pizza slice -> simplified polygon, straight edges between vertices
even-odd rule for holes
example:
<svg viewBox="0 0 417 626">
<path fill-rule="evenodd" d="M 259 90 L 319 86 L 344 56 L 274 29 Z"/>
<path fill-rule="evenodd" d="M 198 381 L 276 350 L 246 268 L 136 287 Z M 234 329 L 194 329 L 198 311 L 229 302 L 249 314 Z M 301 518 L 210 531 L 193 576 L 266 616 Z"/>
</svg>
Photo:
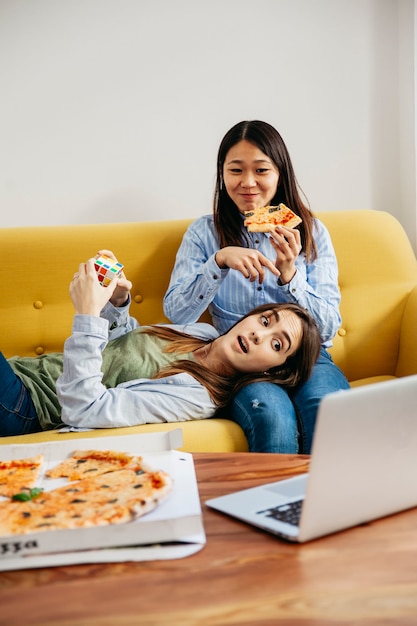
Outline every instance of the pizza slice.
<svg viewBox="0 0 417 626">
<path fill-rule="evenodd" d="M 255 209 L 245 213 L 244 225 L 249 232 L 270 232 L 274 230 L 276 226 L 281 225 L 289 228 L 293 228 L 302 222 L 301 218 L 297 215 L 283 203 L 282 203 L 277 206 L 268 206 Z"/>
<path fill-rule="evenodd" d="M 75 450 L 69 458 L 60 463 L 55 467 L 46 472 L 47 478 L 53 478 L 66 477 L 70 480 L 77 480 L 86 477 L 92 477 L 96 476 L 117 470 L 128 468 L 139 469 L 143 469 L 142 464 L 142 457 L 138 456 L 133 456 L 123 452 L 107 450 L 84 450 L 86 451 Z"/>
<path fill-rule="evenodd" d="M 0 503 L 0 535 L 21 534 L 49 530 L 83 528 L 113 524 L 122 524 L 140 517 L 156 508 L 172 489 L 173 481 L 167 473 L 160 470 L 151 472 L 131 469 L 125 469 L 111 472 L 92 478 L 87 478 L 41 494 L 28 502 L 13 501 Z"/>
<path fill-rule="evenodd" d="M 26 490 L 30 490 L 35 484 L 40 473 L 43 461 L 43 455 L 20 459 L 4 461 L 0 461 L 0 495 L 10 497 L 19 492 Z"/>
</svg>

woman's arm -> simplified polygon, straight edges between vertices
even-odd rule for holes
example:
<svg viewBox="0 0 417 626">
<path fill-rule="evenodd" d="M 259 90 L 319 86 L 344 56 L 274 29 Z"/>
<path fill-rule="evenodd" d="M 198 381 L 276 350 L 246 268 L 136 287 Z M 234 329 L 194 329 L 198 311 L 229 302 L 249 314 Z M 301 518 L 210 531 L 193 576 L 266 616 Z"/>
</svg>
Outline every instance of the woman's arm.
<svg viewBox="0 0 417 626">
<path fill-rule="evenodd" d="M 243 247 L 230 246 L 220 250 L 211 216 L 204 216 L 192 224 L 185 234 L 177 254 L 176 260 L 169 286 L 164 298 L 164 313 L 173 323 L 184 323 L 197 321 L 213 300 L 231 270 L 240 274 L 251 283 L 257 281 L 262 285 L 266 272 L 279 277 L 279 272 L 273 262 L 256 249 Z"/>
<path fill-rule="evenodd" d="M 147 423 L 176 422 L 211 417 L 215 411 L 215 407 L 206 389 L 188 374 L 181 374 L 158 380 L 141 379 L 124 383 L 113 389 L 107 389 L 102 383 L 102 374 L 101 370 L 102 358 L 101 353 L 107 343 L 108 325 L 106 320 L 86 315 L 75 315 L 72 335 L 65 343 L 63 373 L 57 381 L 57 395 L 62 408 L 62 421 L 66 424 L 77 427 L 100 428 L 123 427 Z"/>
<path fill-rule="evenodd" d="M 109 333 L 109 340 L 112 340 L 124 335 L 134 329 L 140 326 L 140 323 L 134 318 L 129 315 L 130 297 L 124 307 L 114 307 L 110 301 L 101 309 L 100 317 L 108 321 Z"/>
<path fill-rule="evenodd" d="M 317 249 L 317 258 L 313 263 L 296 263 L 297 272 L 287 284 L 281 285 L 278 280 L 278 292 L 280 299 L 284 301 L 295 302 L 307 309 L 314 317 L 318 325 L 324 345 L 331 345 L 331 341 L 341 324 L 341 319 L 339 307 L 341 298 L 338 283 L 338 266 L 336 257 L 329 233 L 323 224 L 316 219 L 314 232 Z"/>
<path fill-rule="evenodd" d="M 114 339 L 125 334 L 140 325 L 135 318 L 129 316 L 131 282 L 127 280 L 124 274 L 119 278 L 114 279 L 106 288 L 99 283 L 94 267 L 94 258 L 90 258 L 86 263 L 81 263 L 70 285 L 70 294 L 76 313 L 101 317 L 108 321 L 109 339 Z M 100 252 L 116 258 L 110 251 L 105 250 Z"/>
<path fill-rule="evenodd" d="M 177 253 L 176 259 L 168 288 L 163 301 L 164 313 L 174 324 L 180 324 L 196 322 L 211 303 L 227 274 L 229 269 L 220 269 L 216 262 L 215 257 L 218 247 L 212 222 L 208 215 L 197 220 L 187 229 Z"/>
</svg>

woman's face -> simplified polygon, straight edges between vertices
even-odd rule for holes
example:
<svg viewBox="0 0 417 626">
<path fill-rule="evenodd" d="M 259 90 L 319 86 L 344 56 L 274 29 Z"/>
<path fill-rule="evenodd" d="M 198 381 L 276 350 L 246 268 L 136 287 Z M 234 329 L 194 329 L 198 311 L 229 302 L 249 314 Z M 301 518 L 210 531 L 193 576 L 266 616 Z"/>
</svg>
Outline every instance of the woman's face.
<svg viewBox="0 0 417 626">
<path fill-rule="evenodd" d="M 249 316 L 241 321 L 220 338 L 222 345 L 222 359 L 226 369 L 245 373 L 262 372 L 274 367 L 281 365 L 299 348 L 302 339 L 303 331 L 301 319 L 292 311 L 284 309 L 280 310 L 271 309 L 267 311 Z"/>
<path fill-rule="evenodd" d="M 227 193 L 235 203 L 242 214 L 253 209 L 269 205 L 277 190 L 279 179 L 279 173 L 277 168 L 270 158 L 252 143 L 242 140 L 233 146 L 226 155 L 223 170 L 223 179 Z"/>
</svg>

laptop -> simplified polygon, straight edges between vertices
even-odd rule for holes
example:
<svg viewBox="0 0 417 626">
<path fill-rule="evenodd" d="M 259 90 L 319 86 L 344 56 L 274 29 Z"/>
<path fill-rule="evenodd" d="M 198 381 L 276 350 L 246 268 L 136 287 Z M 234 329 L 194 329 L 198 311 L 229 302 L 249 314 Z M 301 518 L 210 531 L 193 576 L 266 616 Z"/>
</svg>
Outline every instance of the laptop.
<svg viewBox="0 0 417 626">
<path fill-rule="evenodd" d="M 325 395 L 319 407 L 308 473 L 208 500 L 206 504 L 212 508 L 292 542 L 304 542 L 362 524 L 375 519 L 417 506 L 417 374 Z"/>
</svg>

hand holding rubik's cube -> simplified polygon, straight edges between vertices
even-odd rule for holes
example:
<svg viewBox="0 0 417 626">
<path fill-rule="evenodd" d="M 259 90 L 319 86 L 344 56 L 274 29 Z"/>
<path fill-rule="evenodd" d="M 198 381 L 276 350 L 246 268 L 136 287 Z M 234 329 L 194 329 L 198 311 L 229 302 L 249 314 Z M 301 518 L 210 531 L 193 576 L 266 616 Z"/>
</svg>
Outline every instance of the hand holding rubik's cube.
<svg viewBox="0 0 417 626">
<path fill-rule="evenodd" d="M 124 266 L 110 257 L 106 255 L 100 255 L 95 259 L 94 264 L 100 284 L 104 287 L 107 287 L 114 278 L 118 278 L 122 271 Z"/>
</svg>

